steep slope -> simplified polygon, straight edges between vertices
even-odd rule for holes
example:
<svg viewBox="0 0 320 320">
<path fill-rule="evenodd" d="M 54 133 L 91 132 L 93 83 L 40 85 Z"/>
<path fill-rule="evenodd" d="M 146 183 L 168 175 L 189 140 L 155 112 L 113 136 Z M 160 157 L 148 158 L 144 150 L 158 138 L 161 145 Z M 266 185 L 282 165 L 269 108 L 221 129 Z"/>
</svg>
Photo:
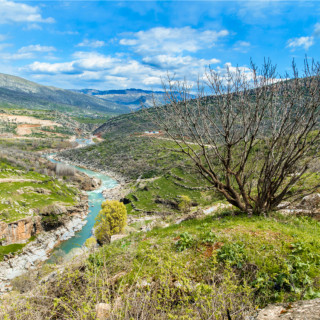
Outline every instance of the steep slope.
<svg viewBox="0 0 320 320">
<path fill-rule="evenodd" d="M 122 106 L 118 104 L 80 93 L 53 87 L 44 86 L 15 76 L 4 74 L 0 74 L 0 106 L 12 105 L 27 108 L 40 108 L 64 110 L 67 109 L 80 109 L 84 111 L 96 111 L 115 114 L 124 113 L 130 110 L 127 106 Z"/>
<path fill-rule="evenodd" d="M 148 109 L 148 113 L 144 110 L 140 110 L 129 114 L 125 114 L 114 117 L 108 120 L 93 132 L 94 135 L 107 136 L 125 136 L 133 134 L 140 134 L 146 131 L 151 131 L 158 130 L 157 126 L 151 118 L 158 116 L 158 109 L 152 108 L 154 109 Z"/>
</svg>

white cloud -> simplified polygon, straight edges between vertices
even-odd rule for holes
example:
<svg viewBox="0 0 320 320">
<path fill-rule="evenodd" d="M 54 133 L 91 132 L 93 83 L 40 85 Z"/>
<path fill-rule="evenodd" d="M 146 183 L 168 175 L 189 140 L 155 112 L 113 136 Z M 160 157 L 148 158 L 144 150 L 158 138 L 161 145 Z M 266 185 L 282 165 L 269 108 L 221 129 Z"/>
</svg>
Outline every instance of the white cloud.
<svg viewBox="0 0 320 320">
<path fill-rule="evenodd" d="M 217 67 L 216 70 L 222 77 L 228 77 L 228 73 L 230 72 L 232 74 L 236 73 L 239 70 L 245 78 L 249 81 L 253 80 L 253 74 L 251 69 L 245 66 L 233 66 L 232 63 L 228 62 L 224 64 L 223 67 Z"/>
<path fill-rule="evenodd" d="M 104 86 L 115 88 L 135 87 L 148 88 L 154 87 L 161 88 L 161 77 L 165 77 L 168 71 L 174 72 L 177 79 L 182 79 L 186 76 L 192 81 L 196 81 L 198 76 L 203 74 L 205 67 L 221 62 L 216 59 L 200 59 L 190 56 L 176 56 L 172 54 L 149 56 L 143 58 L 141 62 L 124 55 L 109 56 L 94 52 L 84 52 L 80 51 L 74 53 L 70 61 L 62 63 L 53 63 L 36 61 L 21 70 L 33 75 L 33 77 L 38 77 L 42 75 L 46 75 L 50 78 L 56 80 L 56 85 L 60 83 L 71 83 L 75 85 L 81 83 L 80 87 L 92 86 L 94 82 L 94 87 L 98 88 Z"/>
<path fill-rule="evenodd" d="M 23 47 L 18 50 L 19 53 L 36 52 L 49 52 L 56 51 L 56 48 L 52 46 L 42 46 L 39 44 L 35 45 L 31 45 Z"/>
<path fill-rule="evenodd" d="M 36 23 L 30 23 L 32 24 L 28 24 L 24 29 L 25 30 L 31 31 L 32 30 L 42 30 L 42 26 Z"/>
<path fill-rule="evenodd" d="M 54 33 L 62 35 L 77 35 L 80 33 L 77 31 L 65 30 L 67 31 L 54 31 Z"/>
<path fill-rule="evenodd" d="M 5 48 L 12 46 L 12 44 L 6 43 L 0 43 L 0 51 Z"/>
<path fill-rule="evenodd" d="M 28 66 L 29 70 L 35 73 L 54 74 L 73 73 L 75 70 L 73 65 L 74 63 L 73 62 L 57 63 L 48 63 L 40 62 L 36 61 Z"/>
<path fill-rule="evenodd" d="M 77 45 L 79 47 L 86 47 L 97 48 L 105 46 L 105 42 L 103 41 L 95 40 L 91 40 L 85 39 L 85 40 Z"/>
<path fill-rule="evenodd" d="M 116 64 L 122 62 L 118 59 L 93 52 L 92 53 L 82 52 L 76 52 L 73 56 L 74 60 L 69 62 L 59 63 L 35 62 L 27 66 L 26 70 L 37 73 L 52 74 L 80 74 L 86 71 L 95 71 L 108 70 Z"/>
<path fill-rule="evenodd" d="M 248 42 L 244 41 L 237 41 L 234 46 L 234 50 L 239 51 L 245 53 L 246 53 L 251 46 L 252 45 Z"/>
<path fill-rule="evenodd" d="M 109 56 L 105 56 L 105 55 L 94 52 L 89 53 L 87 52 L 77 52 L 72 56 L 77 59 L 74 61 L 74 65 L 80 69 L 85 70 L 103 70 L 111 68 L 114 64 L 118 63 L 122 60 Z"/>
<path fill-rule="evenodd" d="M 20 60 L 29 59 L 33 59 L 34 57 L 33 53 L 29 52 L 24 52 L 26 53 L 12 53 L 14 54 L 8 53 L 1 53 L 0 55 L 0 59 L 9 61 L 12 60 Z"/>
<path fill-rule="evenodd" d="M 50 46 L 42 46 L 38 44 L 36 45 L 31 45 L 20 48 L 16 53 L 12 53 L 4 52 L 0 54 L 0 58 L 7 61 L 19 60 L 30 59 L 34 59 L 36 53 L 50 53 L 57 50 L 54 47 Z M 0 44 L 0 50 L 6 47 L 10 47 L 10 44 Z M 51 58 L 50 54 L 45 58 Z"/>
<path fill-rule="evenodd" d="M 181 53 L 185 51 L 190 52 L 196 52 L 202 49 L 214 46 L 220 38 L 226 37 L 229 33 L 227 30 L 215 31 L 211 30 L 201 31 L 188 27 L 178 28 L 170 28 L 159 27 L 144 31 L 140 31 L 136 33 L 131 33 L 129 37 L 121 39 L 120 44 L 133 47 L 136 52 L 143 53 Z"/>
<path fill-rule="evenodd" d="M 50 18 L 43 18 L 40 12 L 38 7 L 34 6 L 27 5 L 23 3 L 21 3 L 5 0 L 0 0 L 0 24 L 15 22 L 39 23 L 53 23 L 55 19 L 48 17 Z"/>
<path fill-rule="evenodd" d="M 316 36 L 320 36 L 320 23 L 316 23 L 314 27 L 314 35 Z"/>
<path fill-rule="evenodd" d="M 155 56 L 147 56 L 142 59 L 144 63 L 161 69 L 170 70 L 174 70 L 183 68 L 188 67 L 191 69 L 195 67 L 200 68 L 212 64 L 216 64 L 221 61 L 217 59 L 199 59 L 194 57 L 188 56 L 161 55 L 157 55 Z"/>
<path fill-rule="evenodd" d="M 295 48 L 302 47 L 306 50 L 308 50 L 314 43 L 314 37 L 312 36 L 308 36 L 304 37 L 294 38 L 287 41 L 287 47 L 291 48 L 294 50 Z"/>
</svg>

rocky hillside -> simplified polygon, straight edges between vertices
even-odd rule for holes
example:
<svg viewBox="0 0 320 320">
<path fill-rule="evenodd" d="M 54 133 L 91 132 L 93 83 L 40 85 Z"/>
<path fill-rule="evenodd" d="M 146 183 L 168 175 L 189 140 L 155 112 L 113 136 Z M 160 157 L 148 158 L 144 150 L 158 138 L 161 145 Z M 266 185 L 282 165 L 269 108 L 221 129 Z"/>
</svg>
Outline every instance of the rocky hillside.
<svg viewBox="0 0 320 320">
<path fill-rule="evenodd" d="M 95 111 L 114 114 L 124 113 L 130 110 L 128 107 L 119 105 L 115 103 L 80 93 L 53 87 L 44 86 L 19 77 L 5 74 L 0 74 L 0 106 L 18 106 L 26 108 L 33 108 L 65 110 L 73 109 Z"/>
</svg>

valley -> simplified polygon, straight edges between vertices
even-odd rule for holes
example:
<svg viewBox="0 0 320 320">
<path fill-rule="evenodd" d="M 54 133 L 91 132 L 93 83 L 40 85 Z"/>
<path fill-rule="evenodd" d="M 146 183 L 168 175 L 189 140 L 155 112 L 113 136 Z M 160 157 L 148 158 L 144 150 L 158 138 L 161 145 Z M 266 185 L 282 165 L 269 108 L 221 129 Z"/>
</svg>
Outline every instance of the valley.
<svg viewBox="0 0 320 320">
<path fill-rule="evenodd" d="M 223 319 L 228 315 L 233 319 L 260 319 L 267 305 L 317 299 L 320 291 L 319 274 L 320 189 L 317 183 L 320 176 L 316 160 L 288 192 L 289 196 L 297 190 L 305 196 L 281 201 L 275 210 L 251 214 L 234 206 L 220 185 L 226 184 L 234 194 L 240 190 L 241 197 L 246 198 L 246 191 L 250 192 L 248 198 L 253 204 L 259 193 L 259 178 L 249 170 L 242 174 L 250 181 L 250 189 L 234 187 L 240 178 L 229 178 L 230 169 L 218 162 L 228 152 L 221 138 L 217 147 L 209 138 L 197 139 L 195 125 L 183 128 L 173 118 L 167 117 L 168 105 L 124 114 L 63 112 L 59 110 L 15 107 L 1 107 L 0 118 L 0 299 L 0 318 L 7 319 L 110 319 L 139 319 L 142 313 L 146 319 L 211 319 L 212 314 L 216 319 Z M 109 243 L 99 243 L 96 233 L 96 219 L 105 200 L 116 200 L 126 211 L 126 224 L 123 230 L 110 235 Z M 258 136 L 247 162 L 259 172 L 269 140 Z M 243 157 L 242 153 L 247 147 L 246 140 L 234 148 L 234 163 Z M 215 179 L 220 179 L 218 188 L 200 169 L 209 171 L 213 166 L 219 170 L 211 175 Z M 187 111 L 204 103 L 202 98 L 191 98 Z M 218 97 L 206 99 L 212 109 L 220 102 Z M 305 141 L 312 141 L 317 135 L 317 129 L 305 136 Z M 165 118 L 170 127 L 162 127 L 158 119 L 162 113 Z M 286 176 L 285 184 L 295 175 L 294 171 Z M 104 92 L 104 95 L 125 94 L 117 92 Z M 200 162 L 195 166 L 195 159 L 189 156 L 194 154 Z M 212 161 L 202 165 L 206 158 L 211 157 Z M 184 103 L 178 96 L 177 107 Z M 246 110 L 241 119 L 246 119 Z M 310 156 L 316 152 L 311 148 Z"/>
</svg>

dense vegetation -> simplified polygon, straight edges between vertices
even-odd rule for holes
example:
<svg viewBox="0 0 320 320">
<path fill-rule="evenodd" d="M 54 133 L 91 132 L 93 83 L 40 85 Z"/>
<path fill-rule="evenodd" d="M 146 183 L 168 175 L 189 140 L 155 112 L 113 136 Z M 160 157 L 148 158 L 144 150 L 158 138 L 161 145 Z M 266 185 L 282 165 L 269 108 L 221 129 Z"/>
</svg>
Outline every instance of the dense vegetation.
<svg viewBox="0 0 320 320">
<path fill-rule="evenodd" d="M 133 234 L 91 253 L 88 259 L 77 260 L 51 282 L 36 288 L 30 296 L 24 294 L 25 304 L 17 302 L 15 297 L 6 302 L 12 304 L 8 309 L 12 317 L 40 319 L 82 318 L 95 319 L 95 307 L 98 302 L 106 302 L 112 306 L 109 319 L 202 319 L 210 317 L 214 319 L 225 319 L 229 313 L 232 319 L 243 319 L 255 313 L 255 309 L 268 303 L 318 297 L 320 293 L 319 274 L 320 255 L 319 257 L 320 239 L 316 236 L 320 230 L 320 223 L 308 218 L 286 217 L 279 215 L 274 215 L 267 218 L 259 217 L 249 218 L 240 214 L 226 211 L 218 215 L 171 225 L 166 228 L 155 228 L 151 231 Z M 36 274 L 23 278 L 25 282 L 36 281 Z M 40 274 L 51 271 L 43 269 Z"/>
<path fill-rule="evenodd" d="M 147 178 L 158 176 L 169 170 L 173 166 L 183 159 L 177 154 L 167 152 L 163 147 L 162 142 L 155 140 L 151 140 L 146 137 L 127 136 L 113 137 L 107 138 L 102 142 L 98 144 L 79 149 L 65 151 L 59 154 L 75 162 L 81 161 L 83 163 L 101 170 L 110 169 L 130 179 L 136 179 L 140 177 Z"/>
<path fill-rule="evenodd" d="M 272 147 L 281 140 L 280 146 L 286 151 L 286 140 L 295 148 L 302 143 L 295 143 L 287 133 L 273 144 L 272 139 L 263 140 L 260 136 L 251 138 L 256 142 L 248 147 L 247 132 L 239 134 L 244 139 L 240 144 L 237 135 L 244 127 L 240 125 L 228 127 L 231 113 L 223 109 L 227 104 L 222 101 L 221 106 L 226 124 L 236 142 L 230 149 L 230 145 L 207 146 L 208 141 L 190 138 L 195 127 L 190 126 L 189 135 L 174 136 L 182 123 L 176 121 L 176 128 L 171 138 L 163 134 L 149 135 L 144 132 L 158 130 L 151 120 L 161 109 L 147 113 L 143 111 L 110 119 L 94 132 L 104 138 L 103 142 L 84 148 L 62 152 L 61 156 L 75 162 L 100 170 L 111 170 L 126 177 L 126 194 L 121 200 L 123 213 L 113 216 L 105 203 L 97 219 L 95 235 L 100 244 L 108 242 L 118 226 L 114 223 L 116 219 L 123 223 L 117 231 L 123 231 L 126 209 L 128 213 L 128 224 L 122 239 L 97 248 L 95 239 L 89 238 L 86 243 L 87 251 L 72 262 L 63 263 L 61 267 L 44 265 L 41 270 L 24 275 L 13 282 L 15 291 L 5 299 L 1 309 L 8 319 L 96 319 L 97 304 L 107 304 L 107 319 L 143 320 L 156 319 L 223 319 L 242 320 L 252 318 L 258 309 L 271 303 L 320 297 L 320 240 L 319 236 L 320 224 L 314 217 L 320 212 L 320 198 L 317 194 L 308 210 L 298 210 L 299 214 L 292 214 L 291 210 L 276 212 L 279 208 L 273 206 L 273 212 L 266 210 L 263 215 L 250 215 L 226 205 L 221 190 L 200 175 L 185 152 L 193 152 L 201 162 L 207 155 L 211 157 L 203 169 L 210 169 L 211 164 L 216 166 L 211 174 L 227 187 L 236 182 L 236 175 L 232 178 L 222 173 L 224 169 L 228 170 L 241 159 L 244 151 L 250 150 L 244 157 L 249 173 L 242 176 L 246 183 L 250 179 L 250 201 L 260 192 L 257 186 L 261 181 L 249 167 L 254 164 L 259 169 L 263 168 L 261 161 L 271 140 Z M 283 180 L 286 184 L 298 172 L 303 178 L 289 185 L 288 194 L 296 192 L 310 192 L 310 186 L 317 186 L 318 176 L 318 161 L 310 162 L 314 167 L 308 166 L 305 171 L 299 171 L 300 166 L 290 167 L 291 171 L 285 171 Z M 248 114 L 245 102 L 240 114 L 235 106 L 234 123 L 254 123 L 259 117 L 246 118 Z M 319 134 L 314 125 L 302 140 L 306 144 Z M 307 154 L 315 161 L 318 155 L 312 148 Z M 296 209 L 298 198 L 288 204 Z M 310 178 L 306 184 L 303 176 L 306 172 Z M 291 122 L 283 128 L 295 129 Z M 253 99 L 252 91 L 248 91 L 246 97 Z M 183 109 L 190 117 L 190 107 Z M 269 93 L 268 88 L 264 98 L 268 101 Z M 228 150 L 233 152 L 233 165 Z M 242 100 L 237 96 L 232 104 Z M 234 191 L 246 193 L 240 187 Z M 270 184 L 277 180 L 270 177 Z M 268 113 L 267 122 L 271 119 Z"/>
</svg>

